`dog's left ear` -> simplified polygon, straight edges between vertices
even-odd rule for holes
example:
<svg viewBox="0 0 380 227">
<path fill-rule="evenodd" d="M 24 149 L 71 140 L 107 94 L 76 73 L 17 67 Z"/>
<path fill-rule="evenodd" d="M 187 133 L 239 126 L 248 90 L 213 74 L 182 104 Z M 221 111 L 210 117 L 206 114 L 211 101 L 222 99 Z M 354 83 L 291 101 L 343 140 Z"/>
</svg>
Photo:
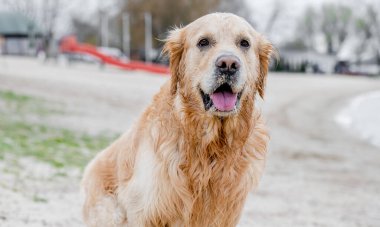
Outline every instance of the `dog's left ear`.
<svg viewBox="0 0 380 227">
<path fill-rule="evenodd" d="M 258 53 L 259 59 L 259 73 L 257 81 L 257 90 L 262 99 L 263 97 L 264 99 L 264 92 L 266 84 L 267 76 L 271 57 L 274 52 L 274 50 L 273 46 L 268 40 L 263 37 L 260 37 L 260 40 L 258 49 L 259 55 Z"/>
<path fill-rule="evenodd" d="M 165 44 L 161 53 L 168 56 L 170 60 L 171 82 L 171 92 L 173 95 L 176 94 L 177 90 L 178 83 L 179 83 L 184 73 L 184 69 L 181 65 L 182 56 L 185 48 L 184 47 L 185 40 L 184 39 L 184 28 L 176 28 L 171 31 L 170 32 L 168 37 L 165 41 Z"/>
</svg>

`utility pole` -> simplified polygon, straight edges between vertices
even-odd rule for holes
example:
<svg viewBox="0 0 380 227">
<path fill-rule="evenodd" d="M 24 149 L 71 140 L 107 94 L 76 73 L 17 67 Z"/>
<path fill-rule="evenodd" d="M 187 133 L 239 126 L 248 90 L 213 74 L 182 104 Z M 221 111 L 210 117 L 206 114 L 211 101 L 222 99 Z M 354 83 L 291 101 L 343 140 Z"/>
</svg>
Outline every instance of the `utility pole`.
<svg viewBox="0 0 380 227">
<path fill-rule="evenodd" d="M 109 38 L 108 21 L 108 16 L 106 11 L 100 11 L 100 15 L 101 33 L 101 46 L 108 47 L 109 45 Z"/>
<path fill-rule="evenodd" d="M 130 26 L 129 15 L 128 13 L 124 13 L 122 17 L 122 21 L 123 37 L 123 50 L 126 56 L 130 59 Z"/>
<path fill-rule="evenodd" d="M 150 12 L 146 12 L 144 13 L 145 25 L 145 56 L 146 62 L 151 62 L 152 44 L 152 17 Z"/>
</svg>

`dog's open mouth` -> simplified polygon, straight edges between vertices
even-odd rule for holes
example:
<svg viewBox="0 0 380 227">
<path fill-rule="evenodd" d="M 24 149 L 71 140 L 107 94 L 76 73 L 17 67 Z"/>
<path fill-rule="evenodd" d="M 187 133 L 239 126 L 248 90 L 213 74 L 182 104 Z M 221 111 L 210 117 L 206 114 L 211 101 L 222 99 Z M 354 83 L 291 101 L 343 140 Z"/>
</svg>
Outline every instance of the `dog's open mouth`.
<svg viewBox="0 0 380 227">
<path fill-rule="evenodd" d="M 241 94 L 241 92 L 237 93 L 234 93 L 230 85 L 226 83 L 224 83 L 216 89 L 213 93 L 209 94 L 204 93 L 201 89 L 201 93 L 204 104 L 206 111 L 212 109 L 212 107 L 215 111 L 222 112 L 230 112 L 235 110 L 238 104 Z"/>
</svg>

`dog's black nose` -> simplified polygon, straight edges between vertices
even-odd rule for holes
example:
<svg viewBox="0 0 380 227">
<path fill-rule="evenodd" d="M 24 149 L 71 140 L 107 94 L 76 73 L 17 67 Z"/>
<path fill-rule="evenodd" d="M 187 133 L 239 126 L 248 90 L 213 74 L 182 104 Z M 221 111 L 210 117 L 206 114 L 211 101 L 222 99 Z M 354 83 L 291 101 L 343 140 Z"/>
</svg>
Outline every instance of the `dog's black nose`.
<svg viewBox="0 0 380 227">
<path fill-rule="evenodd" d="M 222 55 L 218 57 L 215 64 L 220 73 L 225 74 L 233 75 L 234 74 L 240 69 L 240 61 L 236 56 L 232 55 Z"/>
</svg>

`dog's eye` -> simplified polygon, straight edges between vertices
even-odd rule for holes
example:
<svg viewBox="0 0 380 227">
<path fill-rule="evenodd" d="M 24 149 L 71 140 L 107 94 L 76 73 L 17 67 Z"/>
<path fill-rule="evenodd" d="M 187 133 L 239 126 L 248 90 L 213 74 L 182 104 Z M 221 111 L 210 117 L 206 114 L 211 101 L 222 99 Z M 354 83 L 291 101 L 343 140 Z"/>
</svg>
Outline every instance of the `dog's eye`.
<svg viewBox="0 0 380 227">
<path fill-rule="evenodd" d="M 240 41 L 240 46 L 246 48 L 247 48 L 251 45 L 250 44 L 247 40 L 244 39 Z"/>
<path fill-rule="evenodd" d="M 210 43 L 208 39 L 204 38 L 205 39 L 201 39 L 198 43 L 198 45 L 197 43 L 198 47 L 206 47 L 210 45 Z"/>
</svg>

